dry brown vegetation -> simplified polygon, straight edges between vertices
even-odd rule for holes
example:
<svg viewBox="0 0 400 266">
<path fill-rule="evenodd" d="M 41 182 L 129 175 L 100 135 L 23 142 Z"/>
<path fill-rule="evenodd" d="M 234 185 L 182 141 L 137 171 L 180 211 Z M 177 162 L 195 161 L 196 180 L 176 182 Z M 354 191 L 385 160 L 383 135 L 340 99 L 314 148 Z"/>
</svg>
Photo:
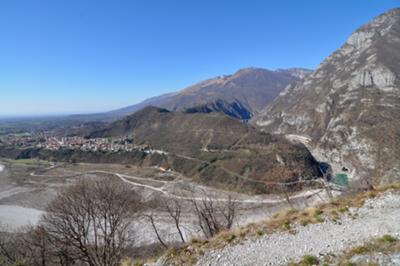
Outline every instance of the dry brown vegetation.
<svg viewBox="0 0 400 266">
<path fill-rule="evenodd" d="M 371 255 L 379 253 L 388 254 L 392 254 L 400 252 L 400 241 L 396 238 L 390 235 L 384 235 L 384 236 L 371 240 L 360 246 L 356 246 L 342 254 L 337 255 L 333 254 L 327 255 L 320 259 L 310 255 L 305 255 L 300 261 L 291 263 L 288 265 L 293 266 L 300 266 L 323 265 L 331 265 L 348 266 L 357 265 L 351 262 L 351 258 L 357 255 Z M 371 262 L 366 265 L 379 265 Z"/>
<path fill-rule="evenodd" d="M 293 227 L 294 224 L 305 226 L 312 223 L 320 223 L 325 221 L 325 219 L 331 219 L 340 223 L 340 217 L 347 214 L 350 208 L 358 208 L 362 206 L 367 199 L 374 198 L 389 190 L 400 190 L 400 183 L 377 187 L 375 190 L 362 192 L 355 195 L 339 198 L 327 203 L 322 204 L 302 210 L 294 209 L 285 210 L 274 214 L 271 219 L 261 223 L 251 224 L 241 228 L 233 230 L 221 232 L 211 239 L 192 239 L 191 243 L 180 248 L 170 249 L 166 255 L 172 265 L 190 265 L 196 262 L 197 258 L 209 250 L 219 249 L 231 244 L 238 244 L 247 239 L 257 238 L 266 234 L 271 234 L 280 231 L 287 231 L 294 234 L 296 233 Z"/>
<path fill-rule="evenodd" d="M 48 207 L 38 226 L 12 233 L 0 233 L 0 258 L 5 265 L 38 265 L 42 266 L 53 265 L 78 265 L 101 266 L 115 266 L 120 265 L 121 260 L 129 255 L 130 250 L 135 239 L 131 231 L 131 224 L 136 218 L 139 211 L 139 200 L 134 192 L 116 179 L 105 178 L 101 179 L 83 179 L 63 190 Z"/>
</svg>

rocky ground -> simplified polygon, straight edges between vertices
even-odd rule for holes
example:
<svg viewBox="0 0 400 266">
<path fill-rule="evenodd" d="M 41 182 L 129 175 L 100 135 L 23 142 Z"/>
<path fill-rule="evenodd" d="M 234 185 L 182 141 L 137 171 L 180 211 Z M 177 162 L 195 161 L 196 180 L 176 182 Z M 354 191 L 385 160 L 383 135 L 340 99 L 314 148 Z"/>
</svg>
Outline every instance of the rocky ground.
<svg viewBox="0 0 400 266">
<path fill-rule="evenodd" d="M 363 207 L 359 208 L 351 208 L 348 215 L 343 216 L 339 222 L 328 220 L 323 223 L 304 226 L 296 225 L 294 234 L 286 232 L 263 236 L 255 240 L 247 240 L 237 245 L 225 247 L 221 250 L 215 250 L 207 252 L 198 261 L 196 265 L 285 265 L 290 262 L 297 261 L 307 254 L 319 257 L 329 253 L 337 254 L 342 252 L 351 247 L 362 244 L 370 239 L 379 237 L 385 234 L 390 234 L 396 237 L 400 237 L 400 193 L 396 192 L 388 192 L 378 198 L 367 200 Z"/>
<path fill-rule="evenodd" d="M 162 169 L 152 168 L 127 167 L 123 165 L 105 164 L 66 164 L 60 163 L 54 165 L 43 161 L 29 160 L 5 160 L 0 162 L 4 169 L 0 173 L 0 225 L 4 224 L 11 230 L 15 230 L 22 226 L 36 224 L 45 210 L 48 203 L 56 196 L 58 191 L 80 177 L 98 177 L 107 176 L 111 178 L 119 178 L 145 199 L 164 199 L 172 198 L 179 199 L 183 207 L 181 222 L 185 238 L 189 239 L 201 235 L 200 230 L 197 225 L 191 205 L 187 201 L 187 196 L 192 196 L 189 190 L 196 188 L 195 198 L 209 196 L 217 202 L 221 200 L 226 200 L 226 192 L 194 184 L 187 179 L 174 172 L 166 172 Z M 258 222 L 266 219 L 279 210 L 288 208 L 288 204 L 282 196 L 274 195 L 259 195 L 251 196 L 243 194 L 234 195 L 237 202 L 237 219 L 234 227 L 243 226 L 252 222 Z M 150 211 L 154 213 L 157 226 L 164 240 L 170 242 L 181 241 L 171 218 L 161 206 L 158 210 Z M 138 246 L 158 243 L 156 236 L 148 220 L 143 218 L 134 223 L 135 232 L 137 232 L 135 245 Z M 316 203 L 326 196 L 322 190 L 310 190 L 292 196 L 292 203 L 297 208 L 302 208 Z"/>
<path fill-rule="evenodd" d="M 395 254 L 374 253 L 376 254 L 366 255 L 358 255 L 353 257 L 350 261 L 350 262 L 355 264 L 358 265 L 375 265 L 396 266 L 400 265 L 400 253 L 396 254 Z"/>
</svg>

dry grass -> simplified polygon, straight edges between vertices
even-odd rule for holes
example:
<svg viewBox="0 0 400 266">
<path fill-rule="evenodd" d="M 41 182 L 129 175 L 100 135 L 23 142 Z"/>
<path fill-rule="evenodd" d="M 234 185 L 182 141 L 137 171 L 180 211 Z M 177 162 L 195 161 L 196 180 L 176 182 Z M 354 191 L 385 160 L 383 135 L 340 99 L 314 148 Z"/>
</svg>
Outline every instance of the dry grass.
<svg viewBox="0 0 400 266">
<path fill-rule="evenodd" d="M 178 249 L 171 250 L 166 254 L 169 260 L 172 265 L 192 265 L 196 261 L 198 256 L 200 256 L 209 250 L 220 249 L 228 245 L 234 244 L 238 244 L 247 239 L 255 239 L 264 235 L 284 231 L 295 234 L 295 230 L 293 229 L 293 225 L 297 224 L 302 226 L 306 226 L 310 224 L 323 223 L 327 218 L 340 223 L 340 217 L 347 214 L 350 208 L 358 208 L 362 206 L 367 199 L 374 198 L 389 190 L 400 190 L 400 183 L 380 187 L 373 191 L 362 192 L 356 195 L 339 198 L 331 202 L 318 205 L 314 207 L 310 207 L 303 210 L 293 209 L 285 210 L 275 213 L 272 218 L 263 222 L 255 224 L 250 224 L 244 227 L 230 231 L 222 232 L 211 239 L 193 239 L 190 244 Z"/>
<path fill-rule="evenodd" d="M 165 253 L 165 249 L 162 245 L 157 243 L 157 244 L 148 245 L 139 247 L 132 248 L 129 252 L 130 257 L 125 259 L 121 264 L 121 266 L 141 266 L 147 264 L 145 263 L 150 263 L 155 262 Z M 178 246 L 180 244 L 176 243 L 171 244 L 174 246 Z"/>
<path fill-rule="evenodd" d="M 388 235 L 385 235 L 380 238 L 375 239 L 361 246 L 354 247 L 350 250 L 337 258 L 336 259 L 335 263 L 339 265 L 351 265 L 350 259 L 356 255 L 364 255 L 378 253 L 391 254 L 395 253 L 400 252 L 400 241 L 392 236 Z"/>
<path fill-rule="evenodd" d="M 364 255 L 368 254 L 379 253 L 390 254 L 400 252 L 400 241 L 392 236 L 390 235 L 385 235 L 379 238 L 374 239 L 363 245 L 354 247 L 348 251 L 343 254 L 339 255 L 329 254 L 331 255 L 326 255 L 323 259 L 319 259 L 313 256 L 309 255 L 305 255 L 300 261 L 291 263 L 288 265 L 293 266 L 321 265 L 336 265 L 345 266 L 356 265 L 351 262 L 351 258 L 357 255 Z M 370 265 L 376 265 L 374 264 L 367 264 Z"/>
</svg>

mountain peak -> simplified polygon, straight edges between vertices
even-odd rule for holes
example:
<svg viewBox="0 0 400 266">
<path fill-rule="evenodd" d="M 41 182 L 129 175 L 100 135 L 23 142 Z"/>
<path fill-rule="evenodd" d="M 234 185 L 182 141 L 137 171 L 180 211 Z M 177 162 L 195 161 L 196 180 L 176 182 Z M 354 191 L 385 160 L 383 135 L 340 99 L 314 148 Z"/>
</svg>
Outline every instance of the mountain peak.
<svg viewBox="0 0 400 266">
<path fill-rule="evenodd" d="M 390 16 L 388 17 L 393 16 L 400 16 L 400 8 L 395 8 L 391 9 L 385 12 L 379 16 L 377 17 Z"/>
<path fill-rule="evenodd" d="M 180 91 L 163 95 L 146 100 L 136 105 L 130 106 L 110 112 L 109 116 L 113 114 L 116 118 L 131 114 L 147 106 L 155 106 L 164 108 L 171 111 L 210 112 L 221 112 L 227 115 L 241 120 L 245 120 L 257 113 L 270 102 L 277 97 L 282 90 L 289 84 L 296 82 L 300 79 L 304 71 L 299 69 L 276 71 L 255 67 L 249 67 L 238 70 L 234 74 L 219 76 L 199 82 Z"/>
<path fill-rule="evenodd" d="M 256 67 L 245 67 L 247 68 L 242 68 L 235 72 L 232 76 L 240 75 L 245 74 L 251 73 L 254 72 L 273 72 L 267 69 Z"/>
<path fill-rule="evenodd" d="M 388 34 L 392 30 L 395 25 L 400 23 L 400 8 L 396 8 L 398 9 L 393 9 L 386 12 L 380 15 L 375 18 L 370 22 L 362 26 L 351 35 L 347 40 L 346 44 L 355 48 L 356 49 L 361 49 L 367 47 L 373 43 L 371 42 L 378 40 Z"/>
<path fill-rule="evenodd" d="M 253 121 L 264 130 L 306 136 L 312 138 L 314 148 L 325 156 L 321 159 L 356 170 L 358 176 L 370 176 L 373 169 L 381 168 L 380 176 L 400 176 L 389 171 L 400 166 L 400 159 L 390 146 L 398 144 L 394 137 L 400 135 L 400 22 L 400 9 L 393 9 L 377 17 L 354 32 L 343 46 L 324 60 L 313 73 L 296 84 L 289 85 L 276 100 L 266 107 Z M 379 155 L 381 149 L 387 149 L 385 160 Z"/>
</svg>

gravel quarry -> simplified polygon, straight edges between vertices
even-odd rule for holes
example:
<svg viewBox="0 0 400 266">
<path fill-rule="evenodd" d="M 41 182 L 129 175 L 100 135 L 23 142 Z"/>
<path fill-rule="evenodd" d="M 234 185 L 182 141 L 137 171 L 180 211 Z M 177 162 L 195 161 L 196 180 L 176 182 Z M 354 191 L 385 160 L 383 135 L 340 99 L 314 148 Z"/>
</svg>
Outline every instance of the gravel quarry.
<svg viewBox="0 0 400 266">
<path fill-rule="evenodd" d="M 336 223 L 330 220 L 319 224 L 313 224 L 305 226 L 297 225 L 294 228 L 296 233 L 292 234 L 286 232 L 263 236 L 259 238 L 245 241 L 237 245 L 228 246 L 220 250 L 215 250 L 207 252 L 198 261 L 196 265 L 231 265 L 285 265 L 291 262 L 299 260 L 306 254 L 321 257 L 325 254 L 331 253 L 336 254 L 340 253 L 353 246 L 360 245 L 369 240 L 387 234 L 400 237 L 400 192 L 388 192 L 377 198 L 367 200 L 365 204 L 360 208 L 350 208 L 349 215 L 344 215 L 340 221 Z"/>
<path fill-rule="evenodd" d="M 193 185 L 185 178 L 175 173 L 165 171 L 161 169 L 126 167 L 122 165 L 74 164 L 52 164 L 45 162 L 6 161 L 0 165 L 5 166 L 0 174 L 0 223 L 7 226 L 7 229 L 14 230 L 22 226 L 37 224 L 47 205 L 56 195 L 58 191 L 80 177 L 94 177 L 107 176 L 119 179 L 145 198 L 155 198 L 160 197 L 164 199 L 171 198 L 181 200 L 185 205 L 182 217 L 183 232 L 187 240 L 201 234 L 187 200 L 188 193 L 185 189 Z M 281 196 L 273 195 L 251 195 L 239 194 L 235 200 L 238 207 L 238 216 L 234 226 L 236 228 L 254 222 L 265 220 L 277 211 L 288 207 L 286 202 Z M 137 233 L 135 246 L 159 243 L 147 219 L 142 219 L 134 224 Z M 160 208 L 157 212 L 157 224 L 163 237 L 167 240 L 173 242 L 179 241 L 173 222 L 167 213 Z M 314 204 L 324 197 L 324 192 L 316 190 L 307 190 L 292 196 L 293 202 L 299 208 Z M 216 189 L 196 185 L 199 199 L 204 196 L 201 191 L 205 191 L 217 201 L 222 201 L 226 200 L 224 193 Z"/>
<path fill-rule="evenodd" d="M 6 226 L 12 229 L 24 226 L 36 224 L 43 212 L 39 210 L 33 208 L 29 208 L 21 206 L 0 204 L 0 225 Z M 8 184 L 2 184 L 0 191 L 0 200 L 6 199 L 18 193 L 25 193 L 30 191 L 30 189 L 23 187 L 15 187 Z M 0 164 L 0 178 L 5 171 L 5 166 Z"/>
</svg>

